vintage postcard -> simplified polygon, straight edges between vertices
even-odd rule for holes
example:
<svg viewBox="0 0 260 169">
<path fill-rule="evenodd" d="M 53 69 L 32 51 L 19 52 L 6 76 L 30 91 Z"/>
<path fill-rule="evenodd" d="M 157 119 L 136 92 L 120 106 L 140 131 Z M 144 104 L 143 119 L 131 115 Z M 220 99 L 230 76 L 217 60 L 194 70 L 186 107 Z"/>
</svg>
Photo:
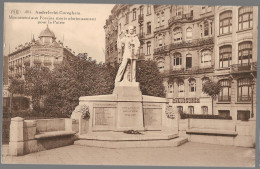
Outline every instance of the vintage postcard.
<svg viewBox="0 0 260 169">
<path fill-rule="evenodd" d="M 4 7 L 4 21 L 3 86 L 2 151 L 1 158 L 3 164 L 117 165 L 144 166 L 182 166 L 255 167 L 256 130 L 257 47 L 258 35 L 258 6 L 221 6 L 199 5 L 155 4 L 131 4 L 49 3 L 25 3 L 5 2 Z"/>
</svg>

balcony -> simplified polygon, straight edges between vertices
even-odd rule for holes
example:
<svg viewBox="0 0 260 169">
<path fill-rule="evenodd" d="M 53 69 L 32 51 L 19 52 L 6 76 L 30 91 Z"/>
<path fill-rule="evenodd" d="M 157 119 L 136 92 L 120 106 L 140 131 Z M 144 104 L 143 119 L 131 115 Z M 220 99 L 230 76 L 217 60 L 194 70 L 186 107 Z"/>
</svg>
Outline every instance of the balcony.
<svg viewBox="0 0 260 169">
<path fill-rule="evenodd" d="M 44 66 L 51 66 L 52 64 L 53 63 L 49 60 L 44 60 L 43 64 L 44 62 Z"/>
<path fill-rule="evenodd" d="M 145 60 L 145 53 L 139 53 L 138 58 L 138 60 Z"/>
<path fill-rule="evenodd" d="M 184 41 L 177 43 L 172 43 L 170 46 L 170 50 L 179 49 L 177 48 L 193 47 L 199 47 L 197 46 L 207 45 L 214 44 L 214 38 L 212 37 L 208 37 L 210 38 L 204 38 L 196 39 L 189 41 Z"/>
<path fill-rule="evenodd" d="M 139 39 L 141 39 L 145 38 L 145 33 L 143 32 L 138 34 Z"/>
<path fill-rule="evenodd" d="M 181 23 L 189 21 L 193 19 L 193 15 L 190 13 L 186 13 L 188 14 L 183 14 L 179 16 L 175 16 L 171 17 L 168 21 L 168 24 L 171 25 L 176 22 L 180 22 Z"/>
<path fill-rule="evenodd" d="M 34 62 L 35 65 L 41 65 L 42 61 L 38 59 L 35 59 Z"/>
<path fill-rule="evenodd" d="M 214 71 L 214 67 L 213 66 L 205 68 L 202 68 L 198 66 L 190 68 L 182 68 L 169 71 L 169 74 L 172 75 L 182 75 L 193 74 L 197 74 L 212 73 Z"/>
<path fill-rule="evenodd" d="M 230 70 L 231 73 L 239 73 L 248 72 L 252 72 L 257 71 L 257 63 L 255 62 L 253 62 L 251 63 L 237 64 L 231 65 Z"/>
<path fill-rule="evenodd" d="M 138 19 L 138 23 L 142 23 L 144 20 L 144 15 L 143 14 L 139 14 Z"/>
<path fill-rule="evenodd" d="M 154 49 L 154 54 L 160 54 L 165 52 L 169 50 L 169 46 L 167 45 L 157 48 Z"/>
<path fill-rule="evenodd" d="M 221 103 L 227 103 L 231 102 L 231 96 L 225 95 L 223 96 L 219 96 L 218 98 L 218 102 Z"/>
</svg>

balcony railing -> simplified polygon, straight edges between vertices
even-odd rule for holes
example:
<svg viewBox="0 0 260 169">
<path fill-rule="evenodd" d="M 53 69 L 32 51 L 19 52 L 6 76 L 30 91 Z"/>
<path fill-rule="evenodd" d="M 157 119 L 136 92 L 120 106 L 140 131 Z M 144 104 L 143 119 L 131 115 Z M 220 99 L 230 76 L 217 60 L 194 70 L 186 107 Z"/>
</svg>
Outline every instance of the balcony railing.
<svg viewBox="0 0 260 169">
<path fill-rule="evenodd" d="M 145 60 L 145 53 L 139 53 L 138 56 L 138 60 Z"/>
<path fill-rule="evenodd" d="M 138 34 L 139 39 L 145 38 L 145 33 L 143 32 Z"/>
<path fill-rule="evenodd" d="M 214 67 L 213 66 L 205 68 L 202 68 L 198 66 L 190 68 L 182 68 L 169 71 L 169 74 L 174 75 L 178 75 L 193 74 L 197 74 L 208 73 L 212 73 L 214 71 Z"/>
<path fill-rule="evenodd" d="M 42 61 L 38 59 L 35 59 L 34 62 L 34 64 L 39 65 L 43 62 Z"/>
<path fill-rule="evenodd" d="M 246 72 L 257 71 L 257 64 L 256 62 L 253 62 L 249 63 L 237 64 L 231 65 L 230 70 L 231 73 L 237 73 Z"/>
<path fill-rule="evenodd" d="M 154 54 L 159 54 L 164 53 L 164 52 L 169 50 L 169 46 L 167 45 L 157 48 L 154 49 Z"/>
<path fill-rule="evenodd" d="M 181 48 L 188 47 L 195 47 L 204 45 L 213 44 L 214 42 L 214 38 L 212 37 L 208 37 L 210 38 L 204 38 L 196 39 L 188 41 L 184 41 L 177 43 L 172 43 L 170 46 L 170 50 Z"/>
<path fill-rule="evenodd" d="M 138 19 L 139 24 L 140 23 L 144 21 L 144 15 L 143 14 L 139 14 Z"/>
<path fill-rule="evenodd" d="M 231 100 L 231 96 L 219 96 L 218 98 L 218 102 L 230 102 Z"/>
<path fill-rule="evenodd" d="M 45 66 L 49 66 L 53 63 L 49 60 L 44 60 L 44 62 L 43 62 Z"/>
<path fill-rule="evenodd" d="M 252 98 L 250 95 L 241 95 L 243 96 L 238 96 L 238 97 L 237 101 L 240 102 L 250 102 Z"/>
<path fill-rule="evenodd" d="M 193 19 L 193 15 L 190 13 L 186 13 L 188 14 L 183 14 L 179 16 L 175 16 L 171 17 L 168 21 L 168 24 L 171 25 L 176 22 L 183 22 L 188 21 Z"/>
</svg>

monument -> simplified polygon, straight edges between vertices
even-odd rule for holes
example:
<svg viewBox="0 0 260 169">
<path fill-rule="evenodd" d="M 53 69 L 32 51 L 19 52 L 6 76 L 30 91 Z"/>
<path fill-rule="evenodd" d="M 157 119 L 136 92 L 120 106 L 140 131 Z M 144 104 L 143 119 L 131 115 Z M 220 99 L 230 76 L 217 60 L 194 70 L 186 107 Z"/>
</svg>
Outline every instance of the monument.
<svg viewBox="0 0 260 169">
<path fill-rule="evenodd" d="M 169 103 L 167 99 L 153 96 L 142 95 L 139 84 L 136 80 L 136 66 L 137 54 L 140 44 L 138 37 L 134 32 L 134 26 L 129 26 L 128 30 L 122 38 L 118 37 L 118 50 L 120 54 L 124 48 L 124 50 L 122 62 L 118 70 L 115 80 L 115 85 L 113 94 L 109 95 L 85 96 L 79 98 L 79 104 L 70 118 L 79 120 L 79 138 L 87 140 L 112 141 L 110 140 L 124 141 L 135 140 L 172 139 L 178 137 L 178 115 L 176 114 L 169 115 Z M 88 107 L 89 119 L 84 119 L 82 111 L 78 111 L 81 107 Z M 128 131 L 135 131 L 142 134 L 142 136 L 128 136 L 131 134 L 124 134 Z M 95 144 L 92 141 L 91 144 Z"/>
</svg>

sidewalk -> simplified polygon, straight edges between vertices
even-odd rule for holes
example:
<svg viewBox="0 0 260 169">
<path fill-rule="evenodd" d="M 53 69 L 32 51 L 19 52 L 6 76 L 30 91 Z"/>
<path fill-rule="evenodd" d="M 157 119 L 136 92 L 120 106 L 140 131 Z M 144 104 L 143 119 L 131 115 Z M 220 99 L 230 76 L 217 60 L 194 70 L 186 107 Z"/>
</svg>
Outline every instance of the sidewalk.
<svg viewBox="0 0 260 169">
<path fill-rule="evenodd" d="M 136 148 L 114 149 L 89 147 L 74 145 L 54 149 L 30 154 L 24 156 L 16 157 L 7 156 L 8 146 L 3 144 L 2 148 L 3 152 L 2 157 L 2 163 L 7 164 L 18 164 L 59 164 L 66 165 L 64 164 L 103 165 L 131 165 L 176 166 L 226 166 L 253 167 L 255 164 L 255 149 L 251 148 L 247 148 L 215 145 L 189 142 L 179 147 L 163 148 Z"/>
</svg>

